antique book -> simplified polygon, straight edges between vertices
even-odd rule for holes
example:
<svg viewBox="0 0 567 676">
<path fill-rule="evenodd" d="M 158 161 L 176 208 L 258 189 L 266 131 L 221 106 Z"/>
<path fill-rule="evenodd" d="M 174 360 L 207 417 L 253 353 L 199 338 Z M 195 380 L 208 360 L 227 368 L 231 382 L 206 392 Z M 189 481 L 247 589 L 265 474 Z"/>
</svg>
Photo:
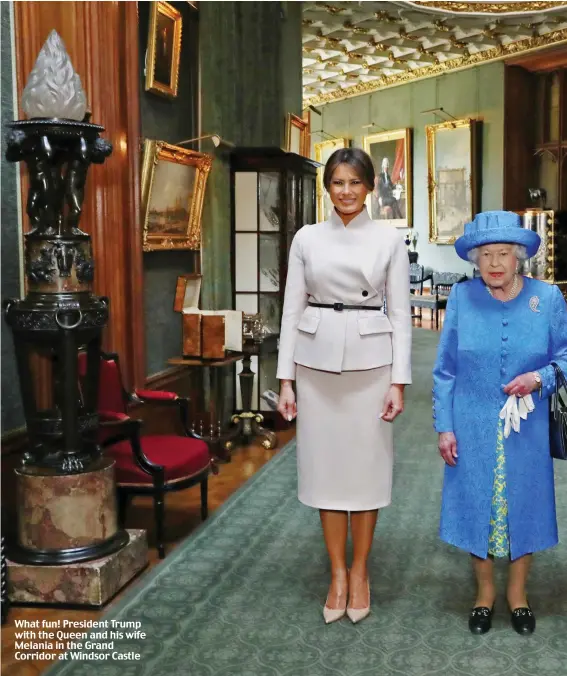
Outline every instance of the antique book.
<svg viewBox="0 0 567 676">
<path fill-rule="evenodd" d="M 209 314 L 201 314 L 201 355 L 203 359 L 222 359 L 225 355 L 225 318 L 223 315 Z"/>
<path fill-rule="evenodd" d="M 211 359 L 224 357 L 227 350 L 241 352 L 243 347 L 243 312 L 234 310 L 199 310 L 199 302 L 202 277 L 198 274 L 187 274 L 178 276 L 175 295 L 174 310 L 183 314 L 183 355 Z M 208 320 L 207 326 L 203 326 L 204 317 L 216 317 L 216 320 Z"/>
<path fill-rule="evenodd" d="M 197 274 L 187 274 L 178 276 L 177 281 L 175 294 L 174 307 L 174 312 L 182 312 L 184 308 L 192 307 L 193 308 L 198 308 L 201 285 L 201 275 Z"/>
<path fill-rule="evenodd" d="M 188 357 L 196 357 L 200 358 L 202 353 L 202 338 L 201 315 L 196 313 L 182 315 L 182 332 L 183 356 Z"/>
</svg>

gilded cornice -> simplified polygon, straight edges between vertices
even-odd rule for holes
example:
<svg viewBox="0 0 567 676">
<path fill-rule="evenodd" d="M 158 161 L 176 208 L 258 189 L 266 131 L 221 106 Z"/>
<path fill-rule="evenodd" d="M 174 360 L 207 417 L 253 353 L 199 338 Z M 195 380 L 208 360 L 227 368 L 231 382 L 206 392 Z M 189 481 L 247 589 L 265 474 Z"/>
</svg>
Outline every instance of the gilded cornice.
<svg viewBox="0 0 567 676">
<path fill-rule="evenodd" d="M 414 0 L 410 3 L 425 8 L 431 8 L 451 12 L 484 14 L 507 13 L 530 13 L 543 11 L 560 7 L 567 6 L 567 2 L 547 1 L 519 2 L 483 2 L 431 1 Z"/>
<path fill-rule="evenodd" d="M 496 61 L 525 52 L 540 49 L 547 46 L 567 43 L 567 29 L 562 29 L 539 36 L 533 37 L 488 49 L 478 53 L 466 55 L 413 70 L 409 70 L 389 76 L 384 75 L 375 80 L 321 94 L 304 99 L 304 107 L 311 105 L 317 106 L 338 101 L 391 87 L 409 83 L 419 79 L 433 77 L 453 71 L 465 69 L 483 64 L 492 61 Z"/>
</svg>

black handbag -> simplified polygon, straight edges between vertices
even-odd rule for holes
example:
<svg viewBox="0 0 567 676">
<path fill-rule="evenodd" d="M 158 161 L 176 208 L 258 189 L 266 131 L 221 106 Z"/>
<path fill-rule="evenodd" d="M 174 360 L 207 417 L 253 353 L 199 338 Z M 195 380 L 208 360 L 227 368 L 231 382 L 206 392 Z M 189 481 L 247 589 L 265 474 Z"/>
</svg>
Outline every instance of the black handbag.
<svg viewBox="0 0 567 676">
<path fill-rule="evenodd" d="M 556 459 L 567 460 L 567 406 L 560 393 L 562 387 L 567 393 L 567 381 L 560 367 L 554 362 L 551 363 L 555 370 L 556 380 L 556 384 L 555 393 L 551 396 L 550 409 L 550 452 L 552 457 Z"/>
</svg>

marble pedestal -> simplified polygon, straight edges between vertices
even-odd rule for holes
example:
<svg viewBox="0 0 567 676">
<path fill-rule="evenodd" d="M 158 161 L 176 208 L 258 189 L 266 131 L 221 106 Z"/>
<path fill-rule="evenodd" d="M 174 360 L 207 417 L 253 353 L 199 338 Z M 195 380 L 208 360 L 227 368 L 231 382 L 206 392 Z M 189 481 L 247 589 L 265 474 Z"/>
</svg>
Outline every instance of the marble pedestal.
<svg viewBox="0 0 567 676">
<path fill-rule="evenodd" d="M 101 457 L 87 472 L 62 475 L 43 467 L 29 466 L 15 470 L 18 493 L 18 541 L 7 548 L 8 559 L 24 564 L 43 565 L 57 565 L 97 559 L 115 553 L 129 541 L 126 532 L 119 528 L 117 517 L 116 490 L 114 479 L 114 461 Z"/>
<path fill-rule="evenodd" d="M 37 605 L 44 604 L 102 606 L 106 603 L 139 572 L 148 564 L 148 550 L 145 530 L 128 530 L 129 539 L 128 544 L 116 552 L 102 558 L 80 563 L 54 565 L 35 565 L 15 563 L 8 559 L 8 595 L 11 603 L 21 603 Z"/>
</svg>

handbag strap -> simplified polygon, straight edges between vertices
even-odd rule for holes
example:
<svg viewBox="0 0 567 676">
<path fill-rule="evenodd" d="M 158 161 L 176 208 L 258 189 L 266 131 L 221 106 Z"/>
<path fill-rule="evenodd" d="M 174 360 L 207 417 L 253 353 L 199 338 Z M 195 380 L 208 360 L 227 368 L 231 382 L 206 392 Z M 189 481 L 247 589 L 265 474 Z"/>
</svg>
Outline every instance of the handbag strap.
<svg viewBox="0 0 567 676">
<path fill-rule="evenodd" d="M 556 379 L 555 395 L 554 400 L 552 406 L 554 417 L 557 417 L 560 408 L 565 409 L 567 408 L 559 392 L 560 388 L 564 388 L 567 392 L 567 380 L 562 370 L 556 362 L 550 362 L 555 371 Z"/>
<path fill-rule="evenodd" d="M 556 379 L 556 394 L 558 394 L 560 388 L 562 387 L 567 390 L 567 380 L 562 370 L 556 362 L 551 362 L 551 366 L 552 365 L 555 371 Z"/>
</svg>

